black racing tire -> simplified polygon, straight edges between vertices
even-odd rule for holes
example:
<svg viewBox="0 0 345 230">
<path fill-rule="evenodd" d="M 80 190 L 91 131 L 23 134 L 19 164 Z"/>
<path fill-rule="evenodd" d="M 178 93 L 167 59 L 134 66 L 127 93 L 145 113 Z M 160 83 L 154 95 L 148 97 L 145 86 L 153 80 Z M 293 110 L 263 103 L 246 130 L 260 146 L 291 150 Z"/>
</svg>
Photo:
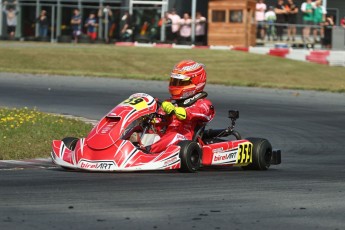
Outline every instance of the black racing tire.
<svg viewBox="0 0 345 230">
<path fill-rule="evenodd" d="M 246 170 L 267 170 L 270 166 L 270 164 L 272 156 L 272 147 L 269 141 L 265 139 L 261 138 L 254 138 L 250 137 L 245 139 L 249 141 L 253 144 L 252 157 L 252 163 L 247 166 L 243 166 L 242 168 Z"/>
<path fill-rule="evenodd" d="M 177 144 L 182 148 L 180 150 L 181 168 L 179 169 L 181 172 L 192 173 L 196 172 L 200 167 L 202 158 L 202 152 L 197 142 L 186 140 L 187 141 L 182 141 Z"/>
<path fill-rule="evenodd" d="M 66 137 L 62 139 L 62 141 L 65 145 L 65 146 L 71 150 L 74 150 L 79 139 L 74 137 Z M 70 168 L 63 166 L 60 167 L 66 170 L 71 171 L 75 170 L 72 168 Z"/>
<path fill-rule="evenodd" d="M 74 137 L 66 137 L 62 139 L 62 141 L 68 149 L 73 150 L 74 150 L 79 139 Z"/>
</svg>

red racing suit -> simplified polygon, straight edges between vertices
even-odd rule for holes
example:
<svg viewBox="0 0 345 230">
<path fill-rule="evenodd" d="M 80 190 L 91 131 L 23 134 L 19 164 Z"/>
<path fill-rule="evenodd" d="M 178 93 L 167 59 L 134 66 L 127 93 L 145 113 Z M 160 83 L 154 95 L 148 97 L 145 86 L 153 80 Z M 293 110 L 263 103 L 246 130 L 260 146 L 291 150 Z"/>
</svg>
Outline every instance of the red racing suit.
<svg viewBox="0 0 345 230">
<path fill-rule="evenodd" d="M 155 143 L 151 145 L 150 152 L 154 153 L 158 153 L 164 151 L 168 146 L 176 144 L 180 141 L 185 140 L 192 140 L 195 130 L 197 126 L 210 121 L 214 118 L 215 114 L 214 108 L 211 102 L 205 98 L 208 93 L 202 92 L 190 98 L 185 99 L 181 101 L 171 101 L 175 107 L 184 107 L 186 111 L 186 119 L 180 120 L 173 114 L 167 118 L 167 123 L 165 123 L 166 130 L 164 134 L 161 135 L 161 139 Z M 157 123 L 158 128 L 164 124 Z M 162 109 L 159 112 L 164 113 Z"/>
</svg>

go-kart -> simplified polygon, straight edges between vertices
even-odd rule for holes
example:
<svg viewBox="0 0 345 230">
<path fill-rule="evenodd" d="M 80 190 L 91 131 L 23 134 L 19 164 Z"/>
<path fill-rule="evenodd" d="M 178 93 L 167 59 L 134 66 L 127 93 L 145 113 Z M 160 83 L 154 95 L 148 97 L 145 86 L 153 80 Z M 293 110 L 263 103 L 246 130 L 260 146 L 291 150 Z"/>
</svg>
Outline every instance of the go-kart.
<svg viewBox="0 0 345 230">
<path fill-rule="evenodd" d="M 196 128 L 193 139 L 182 141 L 175 145 L 168 146 L 163 152 L 153 153 L 146 151 L 142 146 L 149 146 L 159 140 L 164 133 L 158 133 L 154 126 L 154 120 L 158 118 L 162 119 L 162 114 L 158 113 L 160 102 L 148 94 L 138 93 L 132 95 L 127 99 L 116 106 L 105 116 L 99 122 L 91 131 L 86 138 L 67 137 L 61 140 L 53 140 L 51 156 L 54 163 L 66 169 L 97 171 L 131 171 L 154 170 L 167 170 L 178 169 L 183 172 L 196 172 L 199 168 L 213 165 L 234 166 L 239 166 L 245 169 L 266 170 L 272 165 L 281 164 L 281 150 L 273 150 L 269 141 L 261 138 L 250 138 L 242 139 L 240 133 L 234 130 L 235 122 L 239 117 L 239 111 L 229 110 L 229 116 L 232 124 L 227 128 L 214 130 L 210 129 L 206 130 L 206 124 L 202 124 Z M 234 140 L 223 139 L 232 136 Z"/>
</svg>

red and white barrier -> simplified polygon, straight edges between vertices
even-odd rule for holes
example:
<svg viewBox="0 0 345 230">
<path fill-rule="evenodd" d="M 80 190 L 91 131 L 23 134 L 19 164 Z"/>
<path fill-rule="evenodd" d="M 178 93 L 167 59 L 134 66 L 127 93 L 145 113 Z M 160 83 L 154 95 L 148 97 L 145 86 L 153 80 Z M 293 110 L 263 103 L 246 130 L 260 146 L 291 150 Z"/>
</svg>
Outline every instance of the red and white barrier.
<svg viewBox="0 0 345 230">
<path fill-rule="evenodd" d="M 202 49 L 234 51 L 247 52 L 256 54 L 267 55 L 295 60 L 300 61 L 305 61 L 314 63 L 327 65 L 334 66 L 345 66 L 345 51 L 314 50 L 301 49 L 283 48 L 256 47 L 225 46 L 205 46 L 183 45 L 174 44 L 156 43 L 149 43 L 127 42 L 116 42 L 115 45 L 118 46 L 124 46 L 131 47 L 129 46 L 142 47 L 164 48 L 187 49 Z"/>
</svg>

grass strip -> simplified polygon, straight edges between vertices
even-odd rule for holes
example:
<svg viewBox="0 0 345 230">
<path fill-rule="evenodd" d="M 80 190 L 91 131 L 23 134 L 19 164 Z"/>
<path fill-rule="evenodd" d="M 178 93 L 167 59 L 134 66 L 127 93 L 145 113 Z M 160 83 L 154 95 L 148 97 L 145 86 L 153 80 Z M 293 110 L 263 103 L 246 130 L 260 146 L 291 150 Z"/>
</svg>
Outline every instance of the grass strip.
<svg viewBox="0 0 345 230">
<path fill-rule="evenodd" d="M 16 109 L 0 108 L 0 160 L 27 159 L 50 156 L 52 140 L 57 139 L 61 139 L 66 136 L 84 137 L 91 129 L 92 125 L 75 119 L 65 118 L 63 116 L 53 115 L 37 111 L 36 109 L 30 109 L 26 108 Z"/>
<path fill-rule="evenodd" d="M 135 47 L 120 47 L 105 45 L 66 45 L 56 44 L 52 45 L 28 44 L 24 45 L 12 43 L 0 43 L 0 71 L 7 72 L 85 76 L 158 80 L 167 80 L 174 64 L 183 59 L 193 59 L 205 64 L 208 72 L 208 82 L 227 85 L 278 88 L 301 89 L 340 92 L 345 92 L 345 67 L 335 67 L 291 60 L 265 55 L 253 54 L 235 51 L 195 49 L 174 49 Z"/>
</svg>

